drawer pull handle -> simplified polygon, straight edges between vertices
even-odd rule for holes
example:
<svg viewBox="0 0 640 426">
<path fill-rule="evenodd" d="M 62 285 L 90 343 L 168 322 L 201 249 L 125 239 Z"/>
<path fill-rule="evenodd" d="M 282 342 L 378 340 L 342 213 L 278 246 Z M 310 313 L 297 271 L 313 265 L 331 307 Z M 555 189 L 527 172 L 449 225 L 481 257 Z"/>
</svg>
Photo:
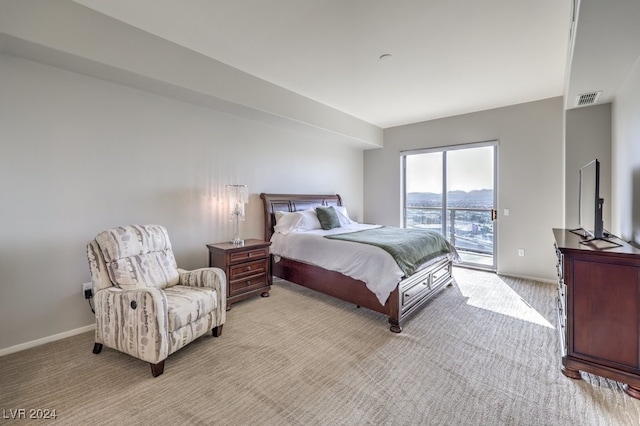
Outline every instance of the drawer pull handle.
<svg viewBox="0 0 640 426">
<path fill-rule="evenodd" d="M 247 281 L 246 282 L 247 287 L 248 286 L 251 285 L 251 281 L 249 280 Z"/>
<path fill-rule="evenodd" d="M 248 265 L 245 269 L 247 270 L 245 271 L 251 271 L 251 267 L 249 266 Z"/>
</svg>

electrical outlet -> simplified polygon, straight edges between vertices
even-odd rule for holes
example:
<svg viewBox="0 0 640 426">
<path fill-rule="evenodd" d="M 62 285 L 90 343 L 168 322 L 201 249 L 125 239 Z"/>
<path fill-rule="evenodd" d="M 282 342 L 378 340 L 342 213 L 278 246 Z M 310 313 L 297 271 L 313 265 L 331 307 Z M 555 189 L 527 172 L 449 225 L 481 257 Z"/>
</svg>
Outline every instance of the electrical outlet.
<svg viewBox="0 0 640 426">
<path fill-rule="evenodd" d="M 525 250 L 523 249 L 518 249 L 518 256 L 525 256 Z"/>
<path fill-rule="evenodd" d="M 93 289 L 93 285 L 92 282 L 86 282 L 82 284 L 83 295 L 85 299 L 89 299 L 92 298 Z"/>
</svg>

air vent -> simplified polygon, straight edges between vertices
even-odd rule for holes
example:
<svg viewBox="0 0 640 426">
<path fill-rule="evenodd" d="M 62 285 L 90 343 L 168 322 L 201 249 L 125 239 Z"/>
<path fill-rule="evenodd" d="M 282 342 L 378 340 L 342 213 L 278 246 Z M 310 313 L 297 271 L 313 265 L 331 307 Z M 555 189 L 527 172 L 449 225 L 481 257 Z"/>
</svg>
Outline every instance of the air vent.
<svg viewBox="0 0 640 426">
<path fill-rule="evenodd" d="M 591 92 L 578 95 L 576 101 L 577 106 L 581 106 L 592 105 L 596 103 L 600 96 L 602 92 L 603 91 L 598 91 L 596 92 Z"/>
</svg>

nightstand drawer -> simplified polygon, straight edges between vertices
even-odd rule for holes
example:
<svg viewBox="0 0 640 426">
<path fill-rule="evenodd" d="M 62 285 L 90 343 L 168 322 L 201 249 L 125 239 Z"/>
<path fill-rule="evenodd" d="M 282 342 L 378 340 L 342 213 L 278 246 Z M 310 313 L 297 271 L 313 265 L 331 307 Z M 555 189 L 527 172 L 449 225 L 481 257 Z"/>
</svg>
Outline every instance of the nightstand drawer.
<svg viewBox="0 0 640 426">
<path fill-rule="evenodd" d="M 264 248 L 242 251 L 229 254 L 231 264 L 240 262 L 244 262 L 255 259 L 263 259 L 268 257 L 269 253 L 269 247 Z"/>
<path fill-rule="evenodd" d="M 248 262 L 229 267 L 229 280 L 232 281 L 248 276 L 257 275 L 257 274 L 266 273 L 267 264 L 264 259 L 252 262 Z"/>
<path fill-rule="evenodd" d="M 268 285 L 267 282 L 267 275 L 263 273 L 264 274 L 251 276 L 242 279 L 230 281 L 230 292 L 229 296 L 233 296 L 245 293 L 252 290 L 262 288 Z"/>
</svg>

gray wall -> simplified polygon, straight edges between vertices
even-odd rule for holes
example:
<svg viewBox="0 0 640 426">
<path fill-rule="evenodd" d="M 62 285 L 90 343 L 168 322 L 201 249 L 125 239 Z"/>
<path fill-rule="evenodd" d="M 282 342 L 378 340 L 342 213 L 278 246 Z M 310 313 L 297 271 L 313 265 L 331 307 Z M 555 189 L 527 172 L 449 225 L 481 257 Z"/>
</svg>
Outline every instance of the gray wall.
<svg viewBox="0 0 640 426">
<path fill-rule="evenodd" d="M 179 266 L 187 269 L 207 266 L 207 243 L 232 239 L 233 230 L 220 200 L 226 183 L 248 184 L 251 198 L 241 232 L 243 237 L 263 237 L 262 208 L 258 196 L 259 192 L 283 192 L 340 193 L 353 217 L 362 220 L 363 150 L 344 144 L 316 140 L 306 134 L 262 123 L 7 55 L 0 55 L 0 139 L 2 146 L 0 164 L 0 350 L 93 325 L 93 316 L 81 293 L 81 283 L 90 280 L 84 246 L 97 233 L 110 227 L 133 223 L 158 223 L 167 226 Z"/>
<path fill-rule="evenodd" d="M 563 99 L 559 97 L 530 103 L 386 129 L 383 149 L 364 151 L 364 221 L 396 226 L 401 223 L 400 197 L 401 189 L 400 151 L 494 140 L 498 140 L 498 161 L 497 192 L 499 217 L 497 225 L 498 271 L 505 274 L 549 280 L 555 279 L 555 258 L 551 228 L 564 226 L 563 193 L 564 168 L 563 149 Z M 525 249 L 526 256 L 518 257 L 519 248 Z M 510 209 L 510 216 L 502 216 L 504 208 Z"/>
<path fill-rule="evenodd" d="M 612 173 L 613 201 L 612 214 L 613 232 L 624 239 L 633 241 L 640 246 L 640 60 L 637 60 L 633 69 L 618 92 L 612 108 L 613 146 Z"/>
<path fill-rule="evenodd" d="M 566 190 L 565 194 L 566 210 L 565 215 L 567 228 L 578 228 L 579 180 L 579 169 L 597 157 L 600 162 L 600 197 L 604 199 L 603 210 L 604 228 L 612 232 L 611 212 L 613 203 L 611 192 L 611 103 L 574 109 L 566 111 L 565 131 L 566 135 L 565 146 L 565 184 Z"/>
</svg>

